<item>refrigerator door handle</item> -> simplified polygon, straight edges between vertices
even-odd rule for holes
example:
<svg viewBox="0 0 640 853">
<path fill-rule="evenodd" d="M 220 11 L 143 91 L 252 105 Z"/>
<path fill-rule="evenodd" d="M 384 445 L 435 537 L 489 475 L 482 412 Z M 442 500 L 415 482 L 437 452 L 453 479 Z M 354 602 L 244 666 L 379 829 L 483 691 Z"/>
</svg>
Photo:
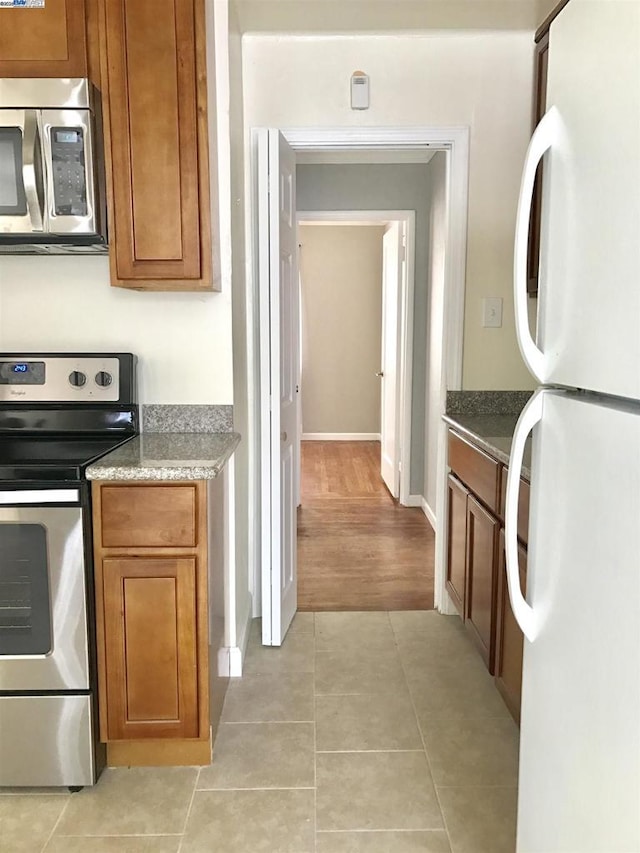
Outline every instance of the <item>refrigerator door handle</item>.
<svg viewBox="0 0 640 853">
<path fill-rule="evenodd" d="M 532 337 L 529 328 L 527 282 L 527 261 L 531 212 L 536 172 L 537 168 L 545 153 L 557 141 L 561 115 L 553 105 L 541 120 L 534 132 L 527 150 L 523 172 L 517 210 L 514 257 L 514 295 L 516 330 L 519 346 L 524 360 L 530 371 L 538 381 L 545 383 L 544 354 L 538 347 Z"/>
<path fill-rule="evenodd" d="M 537 614 L 527 602 L 522 592 L 520 584 L 517 533 L 519 487 L 526 439 L 534 427 L 542 418 L 545 389 L 539 389 L 531 398 L 523 410 L 516 425 L 512 443 L 507 480 L 505 514 L 505 543 L 506 569 L 509 595 L 513 614 L 525 637 L 532 643 L 539 633 L 540 621 Z"/>
</svg>

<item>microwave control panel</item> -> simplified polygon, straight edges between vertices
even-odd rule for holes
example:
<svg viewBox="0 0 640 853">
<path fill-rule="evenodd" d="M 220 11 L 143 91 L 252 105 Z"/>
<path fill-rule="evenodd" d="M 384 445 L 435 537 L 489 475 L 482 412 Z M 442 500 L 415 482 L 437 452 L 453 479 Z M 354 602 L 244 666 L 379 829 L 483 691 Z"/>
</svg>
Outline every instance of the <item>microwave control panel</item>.
<svg viewBox="0 0 640 853">
<path fill-rule="evenodd" d="M 59 126 L 51 128 L 51 143 L 55 216 L 88 216 L 84 135 L 83 127 Z"/>
</svg>

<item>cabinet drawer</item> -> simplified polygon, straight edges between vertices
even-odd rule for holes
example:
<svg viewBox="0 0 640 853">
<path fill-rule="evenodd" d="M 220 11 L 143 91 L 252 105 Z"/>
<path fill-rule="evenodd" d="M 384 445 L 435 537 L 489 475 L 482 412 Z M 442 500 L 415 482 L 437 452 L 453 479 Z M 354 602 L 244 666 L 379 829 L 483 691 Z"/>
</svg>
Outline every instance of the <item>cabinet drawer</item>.
<svg viewBox="0 0 640 853">
<path fill-rule="evenodd" d="M 528 482 L 521 478 L 520 481 L 518 507 L 518 512 L 517 531 L 519 539 L 526 545 L 528 541 L 529 507 L 530 493 L 530 486 Z M 503 467 L 501 478 L 500 517 L 504 520 L 505 515 L 507 479 L 508 469 Z"/>
<path fill-rule="evenodd" d="M 101 508 L 102 548 L 194 548 L 198 543 L 197 538 L 197 487 L 195 483 L 175 485 L 103 485 L 101 489 Z"/>
<path fill-rule="evenodd" d="M 498 491 L 500 464 L 495 460 L 454 433 L 449 431 L 448 454 L 450 468 L 462 482 L 483 501 L 486 506 L 494 512 L 498 511 Z"/>
</svg>

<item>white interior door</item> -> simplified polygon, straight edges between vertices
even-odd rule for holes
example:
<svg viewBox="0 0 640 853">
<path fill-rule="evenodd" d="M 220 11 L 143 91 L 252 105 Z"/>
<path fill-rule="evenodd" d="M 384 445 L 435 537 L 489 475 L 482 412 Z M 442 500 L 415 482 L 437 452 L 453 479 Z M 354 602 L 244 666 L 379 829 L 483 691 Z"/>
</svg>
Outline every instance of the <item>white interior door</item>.
<svg viewBox="0 0 640 853">
<path fill-rule="evenodd" d="M 266 541 L 263 553 L 262 578 L 262 639 L 264 645 L 280 645 L 296 612 L 297 601 L 296 547 L 297 457 L 299 452 L 297 399 L 299 366 L 299 288 L 297 268 L 297 234 L 295 210 L 295 153 L 276 129 L 263 129 L 258 132 L 258 205 L 260 213 L 258 232 L 262 329 L 268 324 L 268 334 L 264 335 L 261 357 L 265 368 L 261 375 L 264 415 L 263 420 L 262 463 L 263 536 Z"/>
<path fill-rule="evenodd" d="M 383 237 L 382 333 L 381 363 L 381 475 L 390 492 L 394 498 L 398 498 L 400 489 L 399 417 L 400 361 L 400 320 L 399 299 L 401 292 L 403 268 L 403 247 L 402 228 L 400 222 L 389 223 Z"/>
</svg>

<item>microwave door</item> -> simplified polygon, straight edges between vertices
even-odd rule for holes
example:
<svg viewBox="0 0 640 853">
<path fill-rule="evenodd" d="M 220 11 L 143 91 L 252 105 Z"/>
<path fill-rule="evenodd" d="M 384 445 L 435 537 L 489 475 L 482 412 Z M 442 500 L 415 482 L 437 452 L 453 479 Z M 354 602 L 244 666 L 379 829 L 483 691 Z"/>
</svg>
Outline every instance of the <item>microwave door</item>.
<svg viewBox="0 0 640 853">
<path fill-rule="evenodd" d="M 97 232 L 95 205 L 94 176 L 92 166 L 94 159 L 91 114 L 89 110 L 64 108 L 60 110 L 48 109 L 42 110 L 44 158 L 48 164 L 47 185 L 47 203 L 46 218 L 50 232 L 56 235 L 79 234 L 93 234 Z"/>
<path fill-rule="evenodd" d="M 30 234 L 44 231 L 44 183 L 42 155 L 40 113 L 34 109 L 17 110 L 0 110 L 0 234 Z"/>
</svg>

